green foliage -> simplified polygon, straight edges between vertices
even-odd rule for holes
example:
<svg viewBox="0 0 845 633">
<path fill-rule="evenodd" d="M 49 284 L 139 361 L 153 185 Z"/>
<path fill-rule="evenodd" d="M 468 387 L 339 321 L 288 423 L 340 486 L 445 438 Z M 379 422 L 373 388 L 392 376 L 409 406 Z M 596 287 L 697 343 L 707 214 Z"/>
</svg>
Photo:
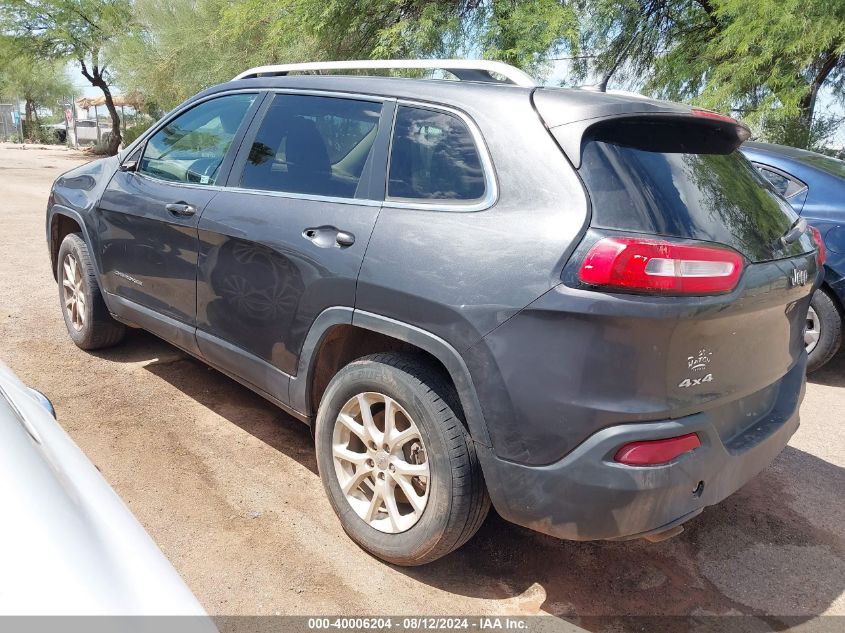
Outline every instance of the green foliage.
<svg viewBox="0 0 845 633">
<path fill-rule="evenodd" d="M 133 142 L 151 126 L 154 120 L 149 120 L 133 125 L 125 130 L 122 136 L 124 146 L 128 146 Z"/>
<path fill-rule="evenodd" d="M 42 142 L 45 135 L 40 128 L 38 109 L 54 110 L 60 98 L 70 95 L 71 85 L 65 73 L 64 64 L 53 60 L 39 58 L 26 51 L 20 51 L 15 41 L 8 37 L 0 37 L 0 95 L 10 98 L 21 98 L 25 103 L 25 117 L 23 123 L 23 131 L 24 137 Z"/>
<path fill-rule="evenodd" d="M 764 139 L 817 148 L 840 122 L 833 116 L 814 116 L 816 98 L 822 85 L 845 102 L 845 0 L 422 0 L 5 0 L 0 7 L 0 30 L 36 57 L 77 59 L 89 81 L 107 91 L 112 69 L 125 90 L 143 95 L 147 112 L 156 117 L 205 87 L 228 80 L 247 67 L 273 63 L 353 58 L 478 57 L 503 60 L 542 77 L 550 68 L 549 61 L 559 55 L 573 58 L 573 84 L 595 76 L 659 97 L 688 102 L 739 115 Z"/>
<path fill-rule="evenodd" d="M 0 94 L 7 96 L 16 96 L 32 102 L 33 106 L 51 108 L 55 106 L 58 99 L 71 93 L 71 84 L 65 72 L 65 63 L 37 57 L 28 52 L 19 50 L 14 40 L 7 38 L 0 38 Z"/>
<path fill-rule="evenodd" d="M 82 75 L 94 86 L 102 91 L 112 120 L 113 132 L 110 138 L 109 153 L 116 153 L 120 143 L 120 119 L 112 101 L 107 61 L 103 55 L 104 49 L 110 40 L 131 30 L 134 24 L 132 0 L 4 0 L 0 7 L 0 32 L 12 37 L 19 51 L 41 59 L 74 60 L 79 64 Z"/>
<path fill-rule="evenodd" d="M 434 0 L 136 0 L 136 15 L 141 27 L 118 39 L 110 50 L 123 87 L 148 94 L 162 109 L 170 109 L 202 88 L 228 80 L 245 68 L 266 64 L 339 59 L 468 56 L 501 59 L 539 73 L 545 70 L 545 61 L 577 27 L 573 10 L 562 0 L 499 0 L 495 2 Z"/>
<path fill-rule="evenodd" d="M 845 3 L 826 0 L 757 0 L 751 3 L 740 0 L 718 0 L 716 14 L 720 29 L 711 46 L 711 55 L 716 62 L 711 79 L 702 95 L 703 101 L 722 109 L 731 106 L 747 112 L 747 116 L 752 123 L 763 123 L 766 130 L 782 130 L 787 133 L 781 139 L 801 147 L 813 146 L 811 121 L 818 89 L 825 82 L 841 94 L 845 83 Z"/>
<path fill-rule="evenodd" d="M 132 3 L 128 0 L 4 0 L 0 10 L 0 21 L 3 31 L 18 38 L 19 44 L 41 57 L 72 59 L 99 65 L 101 52 L 109 39 L 124 33 L 132 22 Z"/>
<path fill-rule="evenodd" d="M 575 67 L 580 76 L 614 74 L 614 80 L 630 81 L 652 95 L 691 102 L 726 112 L 737 112 L 771 140 L 812 147 L 825 126 L 811 123 L 819 87 L 826 84 L 842 99 L 845 86 L 845 3 L 826 0 L 621 0 L 580 0 L 581 30 L 573 49 L 599 53 L 581 60 Z"/>
<path fill-rule="evenodd" d="M 126 90 L 142 94 L 146 99 L 145 110 L 154 116 L 160 116 L 203 88 L 230 79 L 243 67 L 241 60 L 249 53 L 244 43 L 235 45 L 220 24 L 224 9 L 231 3 L 227 0 L 137 0 L 135 4 L 135 18 L 140 26 L 113 40 L 108 50 L 121 85 Z"/>
</svg>

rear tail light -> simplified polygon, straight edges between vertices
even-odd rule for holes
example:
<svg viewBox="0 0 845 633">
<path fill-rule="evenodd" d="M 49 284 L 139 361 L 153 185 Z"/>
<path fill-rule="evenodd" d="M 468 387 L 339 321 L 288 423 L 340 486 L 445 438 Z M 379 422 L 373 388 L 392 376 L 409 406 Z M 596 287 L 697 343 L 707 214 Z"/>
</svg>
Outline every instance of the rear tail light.
<svg viewBox="0 0 845 633">
<path fill-rule="evenodd" d="M 810 230 L 817 245 L 818 249 L 818 253 L 817 258 L 818 266 L 821 267 L 825 263 L 826 259 L 826 253 L 824 243 L 820 231 L 816 227 L 810 226 Z"/>
<path fill-rule="evenodd" d="M 672 294 L 689 294 L 693 295 L 727 293 L 733 290 L 737 284 L 743 269 L 743 259 L 739 254 L 726 248 L 698 245 L 681 244 L 657 240 L 622 237 L 601 239 L 590 249 L 579 270 L 579 278 L 586 284 L 623 290 Z"/>
<path fill-rule="evenodd" d="M 693 451 L 702 445 L 696 433 L 691 433 L 682 436 L 657 440 L 633 442 L 622 446 L 616 453 L 614 457 L 615 462 L 633 466 L 652 466 L 664 464 L 670 462 L 682 454 Z"/>
</svg>

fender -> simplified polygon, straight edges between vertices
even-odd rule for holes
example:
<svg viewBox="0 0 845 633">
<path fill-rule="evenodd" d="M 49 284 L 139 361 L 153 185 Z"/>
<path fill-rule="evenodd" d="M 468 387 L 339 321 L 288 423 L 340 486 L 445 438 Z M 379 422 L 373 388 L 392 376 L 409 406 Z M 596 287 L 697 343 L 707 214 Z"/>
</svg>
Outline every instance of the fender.
<svg viewBox="0 0 845 633">
<path fill-rule="evenodd" d="M 329 330 L 338 325 L 352 325 L 388 336 L 415 346 L 429 353 L 442 363 L 450 375 L 458 393 L 473 442 L 489 447 L 490 441 L 478 398 L 468 368 L 457 350 L 446 341 L 427 331 L 406 323 L 376 314 L 346 307 L 332 307 L 320 313 L 309 331 L 300 354 L 297 376 L 290 379 L 289 396 L 291 407 L 311 417 L 315 414 L 311 409 L 308 393 L 312 381 L 316 352 Z"/>
<path fill-rule="evenodd" d="M 81 228 L 83 239 L 88 247 L 90 252 L 98 283 L 100 283 L 100 279 L 101 273 L 96 250 L 89 234 L 88 228 L 82 214 L 75 210 L 60 204 L 53 204 L 49 209 L 47 213 L 46 226 L 46 233 L 48 248 L 52 263 L 53 251 L 57 253 L 61 244 L 53 244 L 51 226 L 56 215 L 64 216 L 75 221 Z M 54 267 L 53 273 L 55 278 L 56 271 Z"/>
</svg>

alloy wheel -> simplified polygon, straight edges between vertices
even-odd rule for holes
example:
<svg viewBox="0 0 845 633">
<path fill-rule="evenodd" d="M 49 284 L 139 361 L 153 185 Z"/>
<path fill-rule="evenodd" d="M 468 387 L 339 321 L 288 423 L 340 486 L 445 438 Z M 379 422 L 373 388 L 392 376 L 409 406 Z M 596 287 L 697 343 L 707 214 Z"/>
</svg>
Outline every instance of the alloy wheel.
<svg viewBox="0 0 845 633">
<path fill-rule="evenodd" d="M 350 398 L 342 408 L 335 422 L 332 441 L 333 461 L 337 478 L 342 492 L 358 516 L 373 528 L 386 533 L 405 532 L 419 521 L 427 505 L 430 485 L 430 470 L 421 434 L 415 422 L 403 407 L 389 396 L 375 392 L 364 392 Z"/>
<path fill-rule="evenodd" d="M 87 301 L 84 290 L 81 267 L 77 259 L 72 253 L 68 253 L 63 260 L 63 277 L 62 281 L 65 311 L 73 328 L 78 331 L 85 326 L 85 310 Z"/>
</svg>

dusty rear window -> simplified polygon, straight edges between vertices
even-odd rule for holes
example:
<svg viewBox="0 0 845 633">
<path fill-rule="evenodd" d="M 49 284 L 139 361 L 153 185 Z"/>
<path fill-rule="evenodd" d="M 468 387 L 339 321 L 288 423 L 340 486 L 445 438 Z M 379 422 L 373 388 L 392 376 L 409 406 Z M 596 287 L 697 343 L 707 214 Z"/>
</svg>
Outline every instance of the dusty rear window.
<svg viewBox="0 0 845 633">
<path fill-rule="evenodd" d="M 612 128 L 588 138 L 582 146 L 582 159 L 579 171 L 589 193 L 592 207 L 592 226 L 597 227 L 717 242 L 731 246 L 753 261 L 762 261 L 797 255 L 813 248 L 806 240 L 799 240 L 785 250 L 779 250 L 778 240 L 798 218 L 791 207 L 774 193 L 752 165 L 737 151 L 719 153 L 719 143 L 697 142 L 693 134 L 685 135 L 683 126 L 660 124 L 641 134 L 638 130 L 636 143 L 631 143 L 631 135 L 621 135 L 625 143 L 615 142 Z"/>
</svg>

